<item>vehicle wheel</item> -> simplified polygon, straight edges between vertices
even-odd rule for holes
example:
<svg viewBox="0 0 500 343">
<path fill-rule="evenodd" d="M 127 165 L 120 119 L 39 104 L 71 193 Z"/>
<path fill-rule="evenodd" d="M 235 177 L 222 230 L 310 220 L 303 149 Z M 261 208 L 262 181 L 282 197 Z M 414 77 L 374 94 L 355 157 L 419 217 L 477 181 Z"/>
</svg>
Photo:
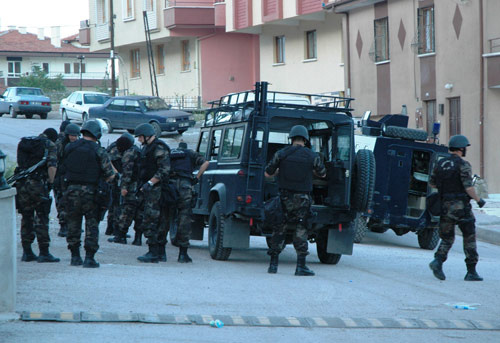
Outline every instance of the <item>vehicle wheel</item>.
<svg viewBox="0 0 500 343">
<path fill-rule="evenodd" d="M 33 114 L 27 114 L 24 116 L 28 119 L 32 119 L 33 118 Z"/>
<path fill-rule="evenodd" d="M 186 129 L 181 129 L 183 130 L 178 130 L 178 133 L 181 135 L 188 130 Z"/>
<path fill-rule="evenodd" d="M 222 212 L 220 201 L 216 201 L 211 210 L 209 220 L 209 234 L 208 239 L 209 251 L 212 259 L 219 260 L 227 260 L 231 254 L 232 248 L 223 248 L 223 241 L 225 226 L 225 219 Z"/>
<path fill-rule="evenodd" d="M 365 235 L 368 230 L 367 223 L 367 218 L 362 215 L 361 213 L 357 213 L 356 217 L 354 221 L 354 228 L 355 232 L 354 239 L 354 243 L 361 243 Z"/>
<path fill-rule="evenodd" d="M 89 120 L 89 116 L 88 113 L 84 112 L 82 114 L 82 122 L 87 122 L 85 121 Z"/>
<path fill-rule="evenodd" d="M 41 113 L 40 116 L 41 119 L 47 119 L 48 114 L 46 113 Z"/>
<path fill-rule="evenodd" d="M 17 118 L 17 114 L 16 110 L 12 107 L 10 107 L 9 110 L 9 112 L 12 118 Z"/>
<path fill-rule="evenodd" d="M 62 112 L 62 121 L 64 121 L 68 120 L 68 118 L 67 113 L 65 109 L 63 109 Z"/>
<path fill-rule="evenodd" d="M 0 117 L 4 116 L 3 115 L 3 113 L 0 113 Z"/>
<path fill-rule="evenodd" d="M 111 124 L 108 120 L 104 120 L 104 121 L 108 127 L 108 133 L 112 133 L 113 132 L 113 128 Z"/>
<path fill-rule="evenodd" d="M 375 182 L 375 159 L 372 151 L 366 149 L 362 149 L 357 152 L 354 166 L 354 170 L 352 178 L 352 204 L 353 209 L 359 212 L 367 212 L 373 197 Z"/>
<path fill-rule="evenodd" d="M 420 248 L 428 250 L 434 250 L 437 245 L 439 241 L 439 229 L 428 228 L 423 230 L 421 230 L 418 234 L 417 232 L 418 237 L 418 241 Z"/>
<path fill-rule="evenodd" d="M 328 233 L 328 229 L 322 229 L 318 234 L 316 241 L 317 254 L 320 261 L 325 264 L 336 264 L 340 261 L 342 254 L 337 254 L 327 253 Z"/>
<path fill-rule="evenodd" d="M 155 131 L 155 136 L 158 138 L 162 137 L 161 136 L 162 131 L 159 124 L 156 122 L 152 122 L 149 124 L 151 124 Z"/>
<path fill-rule="evenodd" d="M 134 134 L 135 130 L 131 129 L 127 129 L 127 130 L 130 134 Z"/>
<path fill-rule="evenodd" d="M 427 131 L 423 130 L 394 126 L 385 126 L 382 131 L 384 136 L 411 140 L 422 141 L 426 141 L 428 136 Z"/>
</svg>

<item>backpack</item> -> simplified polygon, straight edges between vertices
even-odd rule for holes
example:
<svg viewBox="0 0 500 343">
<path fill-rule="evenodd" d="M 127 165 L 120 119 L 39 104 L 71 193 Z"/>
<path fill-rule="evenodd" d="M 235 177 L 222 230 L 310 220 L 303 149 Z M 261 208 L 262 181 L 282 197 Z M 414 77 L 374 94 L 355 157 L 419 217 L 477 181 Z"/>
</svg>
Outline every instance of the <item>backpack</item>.
<svg viewBox="0 0 500 343">
<path fill-rule="evenodd" d="M 280 197 L 281 196 L 277 195 L 269 199 L 264 202 L 264 226 L 270 228 L 274 228 L 278 227 L 283 224 L 285 220 L 284 213 Z"/>
<path fill-rule="evenodd" d="M 20 169 L 27 169 L 39 162 L 45 157 L 46 146 L 44 137 L 34 136 L 30 137 L 23 137 L 18 145 L 17 152 L 17 162 Z"/>
</svg>

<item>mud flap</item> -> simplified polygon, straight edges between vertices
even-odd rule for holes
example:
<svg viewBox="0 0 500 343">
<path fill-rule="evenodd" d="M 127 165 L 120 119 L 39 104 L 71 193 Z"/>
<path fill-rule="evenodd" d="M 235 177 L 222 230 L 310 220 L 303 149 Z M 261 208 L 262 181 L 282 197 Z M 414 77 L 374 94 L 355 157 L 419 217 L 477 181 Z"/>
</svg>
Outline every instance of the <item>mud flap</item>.
<svg viewBox="0 0 500 343">
<path fill-rule="evenodd" d="M 249 249 L 250 231 L 250 227 L 248 223 L 243 221 L 236 220 L 230 216 L 225 219 L 225 226 L 223 240 L 223 248 Z"/>
<path fill-rule="evenodd" d="M 341 232 L 337 229 L 329 229 L 328 236 L 327 253 L 330 253 L 346 255 L 352 255 L 353 249 L 354 237 L 355 233 L 352 227 L 344 227 Z"/>
</svg>

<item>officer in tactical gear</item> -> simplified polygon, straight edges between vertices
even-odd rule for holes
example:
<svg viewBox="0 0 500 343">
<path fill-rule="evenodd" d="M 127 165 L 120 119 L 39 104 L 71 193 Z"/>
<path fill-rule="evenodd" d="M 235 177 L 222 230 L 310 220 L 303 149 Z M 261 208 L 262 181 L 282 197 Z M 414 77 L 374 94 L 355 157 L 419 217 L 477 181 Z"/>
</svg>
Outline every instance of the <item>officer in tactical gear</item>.
<svg viewBox="0 0 500 343">
<path fill-rule="evenodd" d="M 135 134 L 142 146 L 139 173 L 139 189 L 138 198 L 141 205 L 141 229 L 147 239 L 149 250 L 145 255 L 138 257 L 139 262 L 154 263 L 161 261 L 166 261 L 165 242 L 160 242 L 161 238 L 159 234 L 159 230 L 161 213 L 161 206 L 160 202 L 162 193 L 162 186 L 168 185 L 168 179 L 170 171 L 170 149 L 167 144 L 155 136 L 155 131 L 151 124 L 145 123 L 136 127 Z"/>
<path fill-rule="evenodd" d="M 308 245 L 307 218 L 310 212 L 311 202 L 312 180 L 313 172 L 317 177 L 326 177 L 326 170 L 320 156 L 307 147 L 309 139 L 307 128 L 301 125 L 292 126 L 289 136 L 293 144 L 278 151 L 266 167 L 265 172 L 265 177 L 273 177 L 277 172 L 280 198 L 284 213 L 285 221 L 280 227 L 276 227 L 271 238 L 271 242 L 268 253 L 271 257 L 268 273 L 276 273 L 278 266 L 278 258 L 285 245 L 284 242 L 287 231 L 294 231 L 293 245 L 297 253 L 297 263 L 295 275 L 302 276 L 311 276 L 315 273 L 306 266 L 306 257 L 308 253 Z"/>
<path fill-rule="evenodd" d="M 134 137 L 128 133 L 124 133 L 116 142 L 116 147 L 118 151 L 122 156 L 118 167 L 121 174 L 120 180 L 118 185 L 119 191 L 119 203 L 120 208 L 119 215 L 114 224 L 116 230 L 115 237 L 109 240 L 115 243 L 126 244 L 127 232 L 132 222 L 135 221 L 134 229 L 135 231 L 135 238 L 132 245 L 141 245 L 141 239 L 142 233 L 139 228 L 140 226 L 140 221 L 138 213 L 138 205 L 136 195 L 138 187 L 139 165 L 141 155 L 140 150 L 135 144 Z"/>
<path fill-rule="evenodd" d="M 188 263 L 193 261 L 187 253 L 191 233 L 192 215 L 193 184 L 199 180 L 209 165 L 209 162 L 204 159 L 200 154 L 188 148 L 186 142 L 180 142 L 178 148 L 172 150 L 170 154 L 171 168 L 170 178 L 176 186 L 179 192 L 179 198 L 176 205 L 168 209 L 169 223 L 178 222 L 177 231 L 175 237 L 175 243 L 179 248 L 178 262 L 183 263 Z M 193 180 L 193 170 L 200 168 L 195 178 Z"/>
<path fill-rule="evenodd" d="M 63 196 L 65 187 L 64 186 L 63 175 L 64 177 L 63 158 L 64 150 L 67 144 L 74 142 L 80 137 L 80 128 L 79 126 L 68 121 L 64 121 L 60 128 L 64 128 L 62 134 L 60 133 L 56 142 L 58 166 L 54 184 L 54 193 L 56 206 L 60 228 L 58 235 L 60 237 L 66 237 L 67 233 L 67 227 L 66 223 Z"/>
<path fill-rule="evenodd" d="M 82 265 L 86 268 L 99 268 L 99 263 L 95 261 L 94 257 L 99 247 L 98 242 L 98 228 L 100 217 L 99 191 L 98 187 L 100 180 L 112 181 L 115 175 L 115 171 L 105 150 L 97 144 L 101 136 L 101 127 L 94 119 L 84 122 L 81 131 L 83 138 L 67 145 L 64 151 L 63 164 L 65 169 L 64 180 L 67 187 L 64 198 L 67 215 L 66 219 L 68 228 L 67 240 L 68 248 L 71 252 L 71 266 L 77 266 Z M 80 256 L 82 218 L 85 217 L 85 238 L 84 247 L 86 252 L 85 261 Z"/>
<path fill-rule="evenodd" d="M 483 281 L 476 271 L 476 265 L 478 261 L 475 232 L 475 220 L 470 203 L 470 199 L 474 199 L 481 208 L 486 203 L 476 193 L 472 183 L 471 164 L 463 159 L 466 155 L 466 149 L 470 145 L 468 139 L 462 135 L 455 135 L 449 139 L 449 151 L 451 155 L 438 161 L 431 174 L 430 183 L 432 187 L 437 187 L 441 198 L 441 210 L 439 231 L 441 242 L 435 254 L 435 258 L 429 265 L 435 277 L 441 280 L 445 280 L 445 275 L 442 269 L 442 265 L 446 261 L 448 253 L 454 243 L 455 235 L 455 225 L 459 226 L 463 236 L 463 246 L 467 271 L 464 280 L 469 281 Z"/>
<path fill-rule="evenodd" d="M 120 182 L 119 177 L 115 177 L 111 185 L 111 192 L 112 196 L 111 205 L 109 206 L 107 218 L 107 227 L 105 233 L 107 235 L 114 235 L 115 237 L 118 235 L 117 224 L 118 219 L 120 214 L 120 191 L 118 183 Z M 117 146 L 117 140 L 116 142 L 111 143 L 106 150 L 110 158 L 114 168 L 118 171 L 118 175 L 122 175 L 122 152 L 120 152 Z M 114 236 L 107 241 L 114 242 Z"/>
<path fill-rule="evenodd" d="M 49 249 L 50 238 L 49 233 L 49 216 L 51 204 L 51 199 L 49 194 L 52 187 L 57 169 L 57 162 L 56 147 L 54 143 L 57 138 L 57 133 L 53 128 L 48 128 L 43 133 L 38 136 L 22 138 L 18 145 L 17 156 L 18 167 L 16 168 L 16 172 L 30 168 L 45 159 L 45 163 L 41 163 L 39 167 L 25 177 L 18 180 L 15 185 L 17 190 L 16 203 L 19 212 L 22 216 L 21 225 L 21 238 L 23 250 L 22 261 L 28 262 L 36 260 L 41 263 L 46 262 L 57 262 L 61 261 L 50 254 Z M 40 252 L 38 257 L 32 250 L 31 245 L 34 241 L 36 235 Z"/>
</svg>

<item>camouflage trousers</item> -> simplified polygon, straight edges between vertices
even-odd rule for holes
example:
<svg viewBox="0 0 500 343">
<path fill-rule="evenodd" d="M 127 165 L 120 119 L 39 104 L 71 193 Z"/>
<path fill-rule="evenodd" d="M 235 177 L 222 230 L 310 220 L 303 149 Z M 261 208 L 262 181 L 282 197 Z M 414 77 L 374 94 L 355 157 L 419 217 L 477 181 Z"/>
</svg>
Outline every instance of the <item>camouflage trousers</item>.
<svg viewBox="0 0 500 343">
<path fill-rule="evenodd" d="M 165 236 L 175 224 L 177 227 L 175 235 L 175 240 L 178 246 L 183 247 L 189 247 L 189 241 L 191 236 L 192 226 L 192 210 L 191 203 L 193 195 L 192 183 L 190 179 L 185 179 L 181 178 L 176 180 L 175 181 L 180 194 L 176 206 L 172 206 L 166 210 L 168 218 L 166 218 L 165 223 L 166 229 Z"/>
<path fill-rule="evenodd" d="M 279 255 L 285 246 L 285 240 L 287 232 L 293 232 L 293 244 L 298 256 L 304 256 L 308 255 L 308 240 L 307 218 L 309 215 L 312 199 L 310 195 L 305 193 L 297 193 L 285 191 L 281 191 L 280 197 L 283 209 L 285 220 L 284 224 L 275 228 L 272 235 L 270 245 L 268 252 L 269 255 Z"/>
<path fill-rule="evenodd" d="M 96 252 L 99 247 L 98 243 L 99 231 L 99 209 L 96 203 L 95 198 L 96 186 L 73 184 L 75 185 L 69 185 L 65 193 L 64 199 L 67 213 L 66 219 L 67 223 L 68 231 L 67 237 L 68 249 L 79 248 L 81 244 L 81 232 L 83 219 L 85 216 L 85 234 L 84 247 L 87 252 Z"/>
<path fill-rule="evenodd" d="M 112 201 L 110 206 L 108 210 L 107 219 L 107 223 L 108 227 L 112 228 L 112 233 L 116 235 L 119 231 L 117 223 L 119 222 L 119 218 L 121 213 L 120 198 L 120 190 L 115 181 L 112 185 Z"/>
<path fill-rule="evenodd" d="M 161 188 L 160 184 L 156 184 L 151 190 L 145 193 L 141 192 L 139 197 L 140 205 L 140 210 L 139 219 L 141 223 L 140 229 L 144 234 L 147 239 L 147 245 L 157 245 L 159 242 L 159 228 L 161 213 L 161 207 L 160 203 L 161 195 Z"/>
<path fill-rule="evenodd" d="M 442 210 L 440 218 L 440 224 L 439 231 L 441 242 L 435 254 L 435 258 L 443 261 L 446 261 L 448 253 L 454 243 L 455 237 L 455 225 L 458 225 L 462 233 L 463 239 L 463 248 L 465 256 L 465 263 L 468 265 L 476 265 L 478 261 L 478 257 L 475 233 L 475 219 L 471 209 L 470 203 L 462 200 L 444 200 L 442 204 Z"/>
<path fill-rule="evenodd" d="M 59 185 L 58 187 L 54 187 L 53 191 L 54 195 L 58 221 L 60 226 L 62 226 L 66 225 L 66 219 L 65 221 L 66 214 L 64 206 L 64 191 Z"/>
<path fill-rule="evenodd" d="M 125 237 L 132 222 L 135 221 L 134 229 L 138 230 L 140 226 L 140 219 L 139 204 L 135 194 L 127 194 L 122 200 L 120 207 L 119 216 L 117 221 L 115 224 L 117 229 L 120 236 Z"/>
<path fill-rule="evenodd" d="M 21 241 L 23 246 L 31 245 L 36 237 L 38 242 L 39 248 L 48 247 L 50 242 L 49 229 L 49 217 L 51 202 L 45 180 L 27 178 L 16 182 L 17 193 L 16 198 L 16 204 L 19 212 L 22 216 L 21 225 Z"/>
</svg>

